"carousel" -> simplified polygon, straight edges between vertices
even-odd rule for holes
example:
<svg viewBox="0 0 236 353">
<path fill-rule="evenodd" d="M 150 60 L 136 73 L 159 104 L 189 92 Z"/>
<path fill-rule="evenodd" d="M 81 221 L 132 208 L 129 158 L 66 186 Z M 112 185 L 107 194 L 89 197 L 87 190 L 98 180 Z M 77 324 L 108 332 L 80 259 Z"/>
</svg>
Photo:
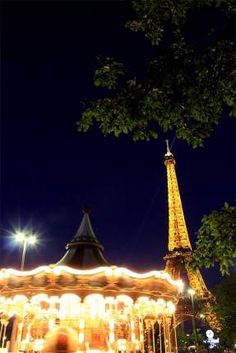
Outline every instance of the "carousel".
<svg viewBox="0 0 236 353">
<path fill-rule="evenodd" d="M 177 353 L 177 343 L 175 329 L 175 309 L 183 288 L 182 280 L 173 280 L 169 274 L 164 271 L 152 271 L 145 273 L 137 273 L 125 268 L 110 265 L 104 257 L 103 248 L 95 235 L 91 225 L 88 212 L 84 212 L 81 224 L 75 236 L 66 246 L 66 252 L 63 258 L 53 265 L 43 266 L 27 271 L 21 271 L 9 268 L 0 270 L 0 352 L 15 352 L 38 353 L 43 351 L 47 334 L 57 327 L 69 327 L 73 329 L 78 339 L 77 353 L 100 353 L 104 352 L 113 353 Z"/>
</svg>

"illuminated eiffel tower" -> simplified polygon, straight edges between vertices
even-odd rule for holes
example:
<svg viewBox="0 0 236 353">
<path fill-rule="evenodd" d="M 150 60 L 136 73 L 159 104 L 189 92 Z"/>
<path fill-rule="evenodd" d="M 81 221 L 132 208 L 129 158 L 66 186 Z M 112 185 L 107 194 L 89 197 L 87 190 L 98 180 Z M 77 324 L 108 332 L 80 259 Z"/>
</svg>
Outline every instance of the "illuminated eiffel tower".
<svg viewBox="0 0 236 353">
<path fill-rule="evenodd" d="M 168 253 L 164 258 L 166 265 L 165 270 L 175 279 L 186 277 L 188 284 L 196 293 L 198 297 L 203 300 L 203 305 L 206 311 L 206 318 L 210 326 L 216 330 L 219 330 L 219 325 L 214 314 L 211 310 L 211 302 L 214 301 L 214 297 L 208 289 L 198 268 L 192 272 L 187 266 L 192 256 L 192 249 L 186 225 L 178 184 L 175 167 L 175 159 L 169 148 L 168 141 L 167 142 L 167 151 L 164 157 L 164 162 L 166 166 L 167 170 L 168 203 L 169 232 L 168 237 Z"/>
</svg>

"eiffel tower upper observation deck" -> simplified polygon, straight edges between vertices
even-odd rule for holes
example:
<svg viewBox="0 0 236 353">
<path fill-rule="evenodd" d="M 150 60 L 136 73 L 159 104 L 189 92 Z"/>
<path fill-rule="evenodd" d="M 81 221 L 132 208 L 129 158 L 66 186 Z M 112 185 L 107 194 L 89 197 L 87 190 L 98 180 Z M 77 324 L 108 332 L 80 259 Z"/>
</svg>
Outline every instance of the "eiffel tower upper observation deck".
<svg viewBox="0 0 236 353">
<path fill-rule="evenodd" d="M 168 237 L 168 253 L 165 257 L 166 265 L 166 271 L 170 273 L 175 278 L 183 277 L 185 273 L 190 286 L 201 296 L 207 297 L 211 295 L 207 288 L 199 270 L 190 271 L 187 265 L 192 255 L 192 248 L 189 237 L 184 215 L 180 193 L 176 174 L 175 165 L 176 164 L 174 156 L 171 152 L 167 140 L 167 151 L 164 156 L 164 160 L 167 170 L 168 203 L 169 232 Z"/>
</svg>

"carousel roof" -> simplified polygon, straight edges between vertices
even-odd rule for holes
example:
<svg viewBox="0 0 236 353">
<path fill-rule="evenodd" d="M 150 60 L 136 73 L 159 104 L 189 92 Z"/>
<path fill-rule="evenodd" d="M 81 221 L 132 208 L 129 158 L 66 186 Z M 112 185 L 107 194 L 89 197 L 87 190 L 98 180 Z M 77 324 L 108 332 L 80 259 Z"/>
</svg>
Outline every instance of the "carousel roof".
<svg viewBox="0 0 236 353">
<path fill-rule="evenodd" d="M 42 266 L 29 271 L 20 271 L 13 269 L 4 269 L 0 270 L 0 292 L 4 297 L 22 295 L 31 296 L 43 293 L 47 293 L 51 295 L 60 295 L 70 293 L 78 294 L 82 298 L 92 293 L 101 294 L 107 296 L 115 296 L 117 293 L 131 296 L 134 299 L 140 296 L 148 296 L 152 298 L 160 298 L 178 300 L 180 293 L 183 288 L 183 284 L 181 280 L 173 280 L 170 275 L 164 271 L 152 271 L 144 273 L 137 273 L 125 268 L 109 265 L 103 254 L 103 247 L 96 237 L 91 224 L 88 211 L 84 209 L 84 215 L 81 223 L 74 237 L 66 246 L 67 251 L 65 255 L 55 264 L 47 266 Z"/>
<path fill-rule="evenodd" d="M 12 296 L 21 294 L 30 295 L 35 295 L 44 292 L 54 295 L 69 293 L 75 293 L 82 297 L 94 293 L 100 293 L 104 295 L 115 295 L 115 293 L 129 295 L 134 299 L 141 295 L 155 298 L 160 296 L 165 299 L 173 298 L 177 299 L 183 288 L 183 281 L 172 279 L 170 275 L 164 271 L 152 271 L 144 273 L 136 273 L 126 268 L 113 266 L 107 266 L 99 267 L 87 270 L 80 270 L 65 266 L 59 266 L 51 265 L 49 266 L 42 266 L 30 271 L 20 271 L 13 269 L 4 269 L 0 270 L 0 291 L 3 296 Z"/>
<path fill-rule="evenodd" d="M 104 257 L 103 252 L 104 248 L 98 240 L 93 230 L 89 216 L 89 209 L 83 209 L 84 216 L 83 217 L 80 225 L 74 237 L 66 246 L 67 251 L 63 257 L 58 261 L 56 265 L 60 265 L 67 266 L 79 269 L 88 269 L 97 267 L 101 266 L 105 266 L 109 265 L 108 261 Z"/>
</svg>

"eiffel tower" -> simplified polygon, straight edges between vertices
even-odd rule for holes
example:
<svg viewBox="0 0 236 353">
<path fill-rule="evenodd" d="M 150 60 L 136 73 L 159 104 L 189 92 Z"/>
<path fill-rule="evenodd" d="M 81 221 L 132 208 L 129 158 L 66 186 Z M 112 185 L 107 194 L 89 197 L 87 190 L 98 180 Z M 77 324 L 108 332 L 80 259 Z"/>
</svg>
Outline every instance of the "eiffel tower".
<svg viewBox="0 0 236 353">
<path fill-rule="evenodd" d="M 177 279 L 186 277 L 187 283 L 196 293 L 198 297 L 202 300 L 206 313 L 206 319 L 211 327 L 218 331 L 220 327 L 218 322 L 214 314 L 211 309 L 211 304 L 214 300 L 214 297 L 208 289 L 200 272 L 199 269 L 193 271 L 187 266 L 192 256 L 192 248 L 187 229 L 182 204 L 176 173 L 175 166 L 176 162 L 174 156 L 171 152 L 169 147 L 168 140 L 167 143 L 167 151 L 164 157 L 164 162 L 166 166 L 167 170 L 168 205 L 169 234 L 168 235 L 168 254 L 164 257 L 165 263 L 165 269 L 173 278 Z M 184 318 L 184 314 L 182 311 L 182 319 L 180 315 L 180 322 L 185 320 Z"/>
</svg>

